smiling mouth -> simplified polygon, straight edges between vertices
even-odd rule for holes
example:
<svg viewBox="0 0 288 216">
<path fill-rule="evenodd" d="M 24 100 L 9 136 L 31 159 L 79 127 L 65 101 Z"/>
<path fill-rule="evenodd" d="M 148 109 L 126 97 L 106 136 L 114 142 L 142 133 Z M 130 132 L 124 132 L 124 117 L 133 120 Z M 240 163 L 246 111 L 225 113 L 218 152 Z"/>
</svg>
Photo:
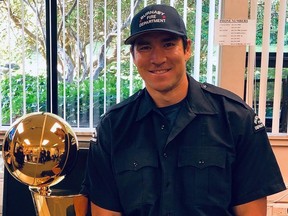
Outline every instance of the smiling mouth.
<svg viewBox="0 0 288 216">
<path fill-rule="evenodd" d="M 169 71 L 171 69 L 162 69 L 160 70 L 150 70 L 151 73 L 156 74 L 163 74 Z"/>
</svg>

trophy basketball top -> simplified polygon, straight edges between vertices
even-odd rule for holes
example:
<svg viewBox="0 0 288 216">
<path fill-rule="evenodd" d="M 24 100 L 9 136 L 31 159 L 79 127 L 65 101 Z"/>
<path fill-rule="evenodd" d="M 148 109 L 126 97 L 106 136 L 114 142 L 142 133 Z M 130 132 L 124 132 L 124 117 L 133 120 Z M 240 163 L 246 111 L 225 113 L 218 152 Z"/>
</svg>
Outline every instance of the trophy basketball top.
<svg viewBox="0 0 288 216">
<path fill-rule="evenodd" d="M 3 140 L 2 153 L 5 165 L 10 174 L 19 181 L 31 187 L 39 188 L 39 192 L 43 188 L 48 188 L 60 182 L 72 168 L 76 161 L 79 147 L 78 144 L 77 137 L 68 123 L 60 117 L 54 114 L 46 112 L 37 112 L 28 114 L 16 120 L 6 133 Z"/>
</svg>

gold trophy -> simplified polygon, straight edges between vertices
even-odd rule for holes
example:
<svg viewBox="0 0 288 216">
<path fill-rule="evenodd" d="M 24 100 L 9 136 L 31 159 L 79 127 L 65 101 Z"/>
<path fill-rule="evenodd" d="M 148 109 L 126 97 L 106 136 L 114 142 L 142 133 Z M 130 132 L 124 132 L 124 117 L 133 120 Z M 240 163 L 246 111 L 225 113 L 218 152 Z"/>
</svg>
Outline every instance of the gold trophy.
<svg viewBox="0 0 288 216">
<path fill-rule="evenodd" d="M 77 194 L 69 194 L 69 191 L 63 191 L 49 188 L 58 183 L 65 178 L 66 174 L 70 172 L 76 161 L 79 148 L 77 137 L 68 123 L 60 117 L 54 114 L 46 112 L 38 112 L 26 115 L 16 120 L 4 136 L 2 151 L 5 166 L 12 176 L 22 183 L 28 185 L 31 192 L 36 211 L 36 215 L 43 216 L 56 216 L 67 215 L 67 209 L 73 207 L 73 200 Z"/>
</svg>

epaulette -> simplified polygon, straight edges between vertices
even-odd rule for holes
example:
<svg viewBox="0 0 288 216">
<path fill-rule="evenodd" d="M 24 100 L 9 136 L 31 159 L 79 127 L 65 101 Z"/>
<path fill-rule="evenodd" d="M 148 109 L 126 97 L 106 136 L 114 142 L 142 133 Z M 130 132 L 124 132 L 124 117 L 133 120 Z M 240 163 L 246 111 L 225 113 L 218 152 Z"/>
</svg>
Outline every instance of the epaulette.
<svg viewBox="0 0 288 216">
<path fill-rule="evenodd" d="M 246 108 L 249 109 L 251 109 L 246 103 L 243 99 L 234 93 L 226 89 L 224 89 L 220 87 L 207 83 L 203 83 L 199 85 L 201 85 L 201 89 L 203 89 L 203 91 L 206 91 L 212 94 L 222 96 L 227 98 L 240 104 Z"/>
<path fill-rule="evenodd" d="M 248 110 L 252 110 L 252 108 L 248 105 L 247 105 L 245 101 L 240 98 L 242 97 L 240 97 L 234 93 L 226 89 L 212 85 L 207 83 L 204 83 L 200 85 L 204 92 L 205 91 L 209 92 L 211 94 L 222 96 L 227 98 L 236 103 L 241 105 L 243 107 Z M 261 121 L 259 117 L 255 114 L 254 117 L 253 126 L 254 124 L 254 132 L 257 132 L 262 130 L 266 128 L 265 127 L 263 123 Z"/>
</svg>

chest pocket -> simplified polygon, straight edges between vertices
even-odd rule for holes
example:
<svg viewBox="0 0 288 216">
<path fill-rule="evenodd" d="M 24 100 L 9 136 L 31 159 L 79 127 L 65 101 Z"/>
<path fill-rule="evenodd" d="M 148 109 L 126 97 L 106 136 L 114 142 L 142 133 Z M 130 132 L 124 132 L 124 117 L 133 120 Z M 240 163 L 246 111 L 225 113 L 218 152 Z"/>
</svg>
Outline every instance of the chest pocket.
<svg viewBox="0 0 288 216">
<path fill-rule="evenodd" d="M 203 169 L 209 167 L 213 167 L 213 166 L 221 168 L 225 168 L 226 154 L 226 153 L 223 148 L 213 147 L 205 147 L 201 148 L 191 147 L 185 147 L 180 149 L 180 151 L 178 163 L 178 167 L 191 166 L 195 167 L 199 169 Z"/>
<path fill-rule="evenodd" d="M 131 211 L 137 207 L 146 204 L 151 204 L 155 202 L 159 193 L 159 167 L 157 152 L 150 150 L 144 149 L 138 150 L 133 149 L 129 149 L 117 153 L 114 158 L 115 158 L 113 164 L 116 175 L 116 181 L 118 185 L 120 198 L 124 209 Z"/>
<path fill-rule="evenodd" d="M 154 156 L 153 152 L 145 150 L 139 151 L 140 150 L 136 151 L 124 150 L 126 151 L 121 151 L 117 156 L 114 164 L 115 168 L 116 174 L 121 175 L 121 173 L 132 171 L 137 171 L 143 168 L 148 167 L 158 167 L 158 162 L 156 153 Z"/>
<path fill-rule="evenodd" d="M 185 202 L 190 203 L 201 204 L 205 204 L 205 202 L 209 202 L 209 199 L 217 199 L 221 200 L 229 198 L 230 195 L 227 193 L 231 183 L 231 174 L 229 170 L 226 166 L 226 152 L 224 148 L 216 147 L 184 147 L 179 150 L 178 165 L 178 181 L 177 179 L 179 192 L 181 191 L 185 191 Z"/>
</svg>

